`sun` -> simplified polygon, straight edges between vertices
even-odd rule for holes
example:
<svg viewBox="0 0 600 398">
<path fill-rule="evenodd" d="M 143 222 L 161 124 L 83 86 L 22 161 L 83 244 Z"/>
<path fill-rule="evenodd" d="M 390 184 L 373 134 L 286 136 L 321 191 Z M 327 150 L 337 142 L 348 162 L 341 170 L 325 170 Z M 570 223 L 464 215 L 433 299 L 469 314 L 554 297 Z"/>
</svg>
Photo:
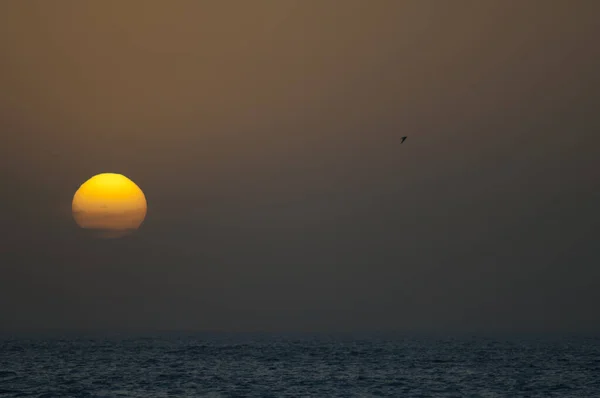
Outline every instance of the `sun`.
<svg viewBox="0 0 600 398">
<path fill-rule="evenodd" d="M 72 202 L 72 212 L 74 219 L 78 226 L 93 233 L 99 237 L 109 238 L 122 237 L 136 230 L 142 225 L 147 213 L 147 202 L 144 193 L 133 181 L 121 174 L 109 173 L 102 173 L 94 176 L 83 183 L 75 193 Z"/>
</svg>

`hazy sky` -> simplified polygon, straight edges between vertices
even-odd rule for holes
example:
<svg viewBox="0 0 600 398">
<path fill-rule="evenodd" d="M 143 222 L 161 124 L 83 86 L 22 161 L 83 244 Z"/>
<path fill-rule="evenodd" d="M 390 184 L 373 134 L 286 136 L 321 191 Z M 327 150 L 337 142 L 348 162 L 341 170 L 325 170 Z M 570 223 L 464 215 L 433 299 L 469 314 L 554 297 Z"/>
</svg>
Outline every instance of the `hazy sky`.
<svg viewBox="0 0 600 398">
<path fill-rule="evenodd" d="M 311 330 L 600 330 L 600 51 L 597 1 L 496 1 L 356 0 L 151 1 L 5 0 L 0 2 L 0 157 L 2 237 L 0 244 L 0 329 L 185 329 L 246 331 Z M 93 240 L 81 234 L 71 216 L 71 197 L 83 181 L 101 172 L 123 173 L 144 189 L 148 202 L 148 218 L 137 234 L 118 240 Z"/>
</svg>

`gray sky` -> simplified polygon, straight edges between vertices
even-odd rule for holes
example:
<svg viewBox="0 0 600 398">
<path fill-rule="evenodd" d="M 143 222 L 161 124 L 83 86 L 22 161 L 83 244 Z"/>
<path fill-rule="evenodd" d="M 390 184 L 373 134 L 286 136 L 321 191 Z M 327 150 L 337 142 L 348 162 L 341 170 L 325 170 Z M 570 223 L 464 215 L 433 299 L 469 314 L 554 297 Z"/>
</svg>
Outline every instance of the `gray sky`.
<svg viewBox="0 0 600 398">
<path fill-rule="evenodd" d="M 399 330 L 600 330 L 600 138 L 600 60 L 598 6 L 596 1 L 329 1 L 75 1 L 0 1 L 0 157 L 2 236 L 0 243 L 0 324 L 2 329 L 182 329 L 242 331 Z M 124 173 L 145 191 L 149 208 L 144 226 L 134 235 L 116 240 L 94 240 L 81 234 L 71 216 L 71 197 L 83 181 L 101 172 Z"/>
</svg>

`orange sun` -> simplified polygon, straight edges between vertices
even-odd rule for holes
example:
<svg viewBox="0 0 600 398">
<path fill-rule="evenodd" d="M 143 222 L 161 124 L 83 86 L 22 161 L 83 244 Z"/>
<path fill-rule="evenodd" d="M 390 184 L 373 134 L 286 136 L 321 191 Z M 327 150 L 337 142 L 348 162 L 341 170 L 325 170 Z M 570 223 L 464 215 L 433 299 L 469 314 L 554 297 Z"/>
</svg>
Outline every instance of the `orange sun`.
<svg viewBox="0 0 600 398">
<path fill-rule="evenodd" d="M 73 197 L 72 206 L 73 217 L 78 225 L 82 228 L 92 232 L 97 236 L 108 238 L 122 237 L 138 229 L 144 221 L 147 211 L 147 203 L 143 191 L 132 181 L 123 175 L 110 173 L 96 175 L 82 184 Z"/>
</svg>

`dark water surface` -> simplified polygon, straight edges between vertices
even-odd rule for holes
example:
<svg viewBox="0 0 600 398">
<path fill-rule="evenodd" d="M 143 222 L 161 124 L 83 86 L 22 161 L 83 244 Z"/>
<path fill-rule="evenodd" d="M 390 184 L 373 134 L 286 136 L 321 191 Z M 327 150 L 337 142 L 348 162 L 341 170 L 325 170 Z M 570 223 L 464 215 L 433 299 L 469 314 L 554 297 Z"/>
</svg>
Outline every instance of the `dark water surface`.
<svg viewBox="0 0 600 398">
<path fill-rule="evenodd" d="M 381 396 L 404 397 L 600 397 L 600 338 L 508 338 L 502 339 L 480 338 L 359 338 L 315 336 L 294 337 L 288 336 L 162 335 L 154 337 L 82 337 L 24 338 L 4 337 L 0 339 L 0 397 L 310 397 L 370 397 Z"/>
</svg>

